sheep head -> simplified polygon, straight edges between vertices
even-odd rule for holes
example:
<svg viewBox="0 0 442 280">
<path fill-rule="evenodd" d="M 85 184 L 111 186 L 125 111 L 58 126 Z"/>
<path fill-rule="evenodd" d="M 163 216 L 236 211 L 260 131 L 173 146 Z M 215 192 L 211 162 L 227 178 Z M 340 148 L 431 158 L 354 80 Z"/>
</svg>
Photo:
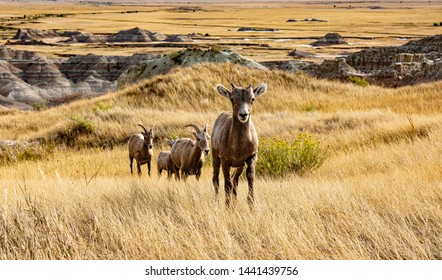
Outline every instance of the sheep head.
<svg viewBox="0 0 442 280">
<path fill-rule="evenodd" d="M 219 94 L 227 98 L 231 101 L 233 110 L 233 116 L 242 123 L 245 123 L 249 120 L 252 109 L 252 105 L 255 99 L 256 98 L 264 94 L 267 89 L 267 85 L 262 83 L 260 84 L 254 89 L 251 85 L 247 87 L 237 87 L 231 82 L 232 90 L 230 91 L 222 85 L 220 84 L 216 87 Z"/>
<path fill-rule="evenodd" d="M 194 124 L 189 124 L 184 127 L 192 127 L 196 130 L 193 133 L 196 139 L 196 145 L 203 151 L 205 155 L 208 155 L 210 151 L 209 143 L 210 137 L 207 131 L 208 125 L 206 124 L 203 131 L 202 131 Z"/>
<path fill-rule="evenodd" d="M 143 128 L 143 131 L 141 133 L 143 134 L 144 138 L 144 145 L 149 149 L 153 149 L 153 141 L 154 137 L 153 126 L 148 132 L 147 130 L 143 125 L 139 124 L 138 125 Z"/>
</svg>

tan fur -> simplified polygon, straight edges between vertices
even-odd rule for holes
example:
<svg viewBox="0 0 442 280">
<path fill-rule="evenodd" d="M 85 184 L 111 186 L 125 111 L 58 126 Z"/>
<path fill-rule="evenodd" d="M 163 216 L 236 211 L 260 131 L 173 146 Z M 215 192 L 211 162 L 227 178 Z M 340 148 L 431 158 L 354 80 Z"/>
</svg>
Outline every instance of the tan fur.
<svg viewBox="0 0 442 280">
<path fill-rule="evenodd" d="M 162 170 L 166 170 L 167 172 L 167 178 L 170 179 L 173 173 L 177 174 L 177 170 L 175 170 L 173 162 L 172 163 L 171 152 L 169 151 L 162 151 L 158 154 L 157 159 L 157 167 L 158 175 L 160 176 L 162 172 Z"/>
<path fill-rule="evenodd" d="M 238 88 L 232 84 L 232 91 L 227 90 L 224 86 L 218 84 L 217 89 L 222 96 L 229 98 L 232 104 L 233 113 L 221 113 L 216 120 L 213 127 L 211 144 L 212 144 L 213 183 L 216 195 L 218 195 L 219 189 L 219 170 L 222 166 L 225 183 L 226 205 L 230 205 L 230 197 L 232 192 L 235 197 L 237 196 L 237 188 L 239 177 L 247 163 L 247 168 L 246 172 L 249 188 L 248 199 L 249 203 L 253 203 L 254 199 L 253 186 L 255 175 L 255 168 L 258 152 L 258 147 L 259 143 L 256 130 L 251 120 L 251 114 L 252 104 L 255 98 L 263 94 L 268 87 L 264 84 L 260 84 L 254 91 L 251 86 L 244 88 Z M 230 168 L 236 168 L 235 173 L 230 178 Z"/>
<path fill-rule="evenodd" d="M 187 125 L 192 126 L 197 130 L 194 135 L 197 140 L 197 142 L 189 138 L 182 138 L 174 140 L 174 142 L 171 151 L 171 157 L 174 165 L 177 170 L 181 173 L 177 175 L 177 178 L 183 177 L 184 180 L 190 175 L 196 175 L 196 178 L 198 181 L 201 175 L 201 171 L 204 161 L 204 152 L 207 156 L 210 150 L 208 143 L 208 141 L 210 138 L 207 132 L 207 124 L 202 132 L 197 126 L 193 125 Z"/>
<path fill-rule="evenodd" d="M 141 165 L 147 164 L 148 170 L 148 175 L 151 176 L 151 163 L 153 156 L 153 140 L 154 136 L 152 127 L 149 132 L 143 127 L 145 126 L 140 125 L 144 131 L 140 133 L 135 134 L 131 136 L 128 142 L 128 146 L 130 163 L 130 167 L 131 173 L 133 173 L 132 166 L 134 158 L 137 163 L 137 170 L 139 175 L 141 175 Z"/>
</svg>

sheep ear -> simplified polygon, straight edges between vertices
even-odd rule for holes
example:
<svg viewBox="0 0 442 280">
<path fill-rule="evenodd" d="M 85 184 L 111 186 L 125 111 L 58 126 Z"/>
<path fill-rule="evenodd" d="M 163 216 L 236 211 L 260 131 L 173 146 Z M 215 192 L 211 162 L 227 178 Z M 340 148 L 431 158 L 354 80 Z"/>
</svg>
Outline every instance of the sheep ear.
<svg viewBox="0 0 442 280">
<path fill-rule="evenodd" d="M 230 96 L 231 92 L 222 85 L 220 84 L 219 83 L 216 87 L 216 88 L 220 95 L 224 96 L 225 97 L 230 98 Z"/>
<path fill-rule="evenodd" d="M 206 133 L 207 132 L 208 124 L 206 124 L 204 128 L 204 132 Z"/>
<path fill-rule="evenodd" d="M 254 92 L 255 97 L 258 97 L 264 94 L 267 89 L 267 85 L 263 83 L 260 84 L 256 87 L 258 88 L 255 88 L 253 92 Z"/>
</svg>

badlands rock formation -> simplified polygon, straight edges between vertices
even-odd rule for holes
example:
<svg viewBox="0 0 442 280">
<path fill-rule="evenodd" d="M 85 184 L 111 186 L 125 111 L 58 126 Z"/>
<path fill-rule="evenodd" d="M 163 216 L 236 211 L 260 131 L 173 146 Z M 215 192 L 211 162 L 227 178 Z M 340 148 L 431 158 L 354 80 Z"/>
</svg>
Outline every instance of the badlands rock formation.
<svg viewBox="0 0 442 280">
<path fill-rule="evenodd" d="M 67 31 L 63 32 L 56 30 L 43 30 L 24 28 L 18 30 L 16 34 L 11 40 L 16 40 L 8 44 L 48 44 L 48 42 L 53 43 L 66 43 L 70 44 L 75 43 L 119 43 L 152 42 L 191 42 L 193 41 L 189 36 L 180 34 L 175 34 L 167 36 L 159 32 L 154 32 L 136 27 L 128 30 L 121 30 L 115 34 L 107 35 L 98 35 L 81 31 Z"/>
<path fill-rule="evenodd" d="M 310 45 L 315 46 L 327 46 L 331 45 L 348 44 L 342 37 L 342 36 L 337 33 L 329 33 L 324 36 L 326 37 L 321 38 L 317 41 L 310 44 Z"/>
<path fill-rule="evenodd" d="M 4 107 L 26 109 L 31 109 L 31 105 L 44 105 L 62 99 L 67 99 L 71 96 L 78 98 L 103 94 L 116 89 L 116 80 L 124 70 L 141 61 L 158 57 L 154 55 L 135 55 L 130 57 L 116 56 L 98 56 L 90 54 L 86 56 L 79 56 L 54 60 L 49 59 L 35 52 L 27 51 L 18 51 L 2 46 L 0 50 L 0 105 Z"/>
<path fill-rule="evenodd" d="M 345 80 L 352 76 L 356 76 L 363 77 L 373 83 L 391 87 L 410 85 L 425 82 L 440 80 L 442 79 L 442 35 L 436 35 L 413 41 L 398 47 L 378 47 L 365 50 L 352 54 L 345 58 L 341 58 L 334 60 L 326 60 L 315 70 L 315 76 L 322 78 L 329 78 Z"/>
<path fill-rule="evenodd" d="M 166 39 L 166 37 L 164 34 L 157 32 L 153 32 L 136 27 L 132 29 L 119 31 L 118 33 L 109 37 L 108 42 L 153 42 L 162 41 Z"/>
<path fill-rule="evenodd" d="M 24 40 L 28 41 L 35 40 L 39 40 L 48 38 L 52 38 L 61 37 L 61 33 L 60 33 L 56 30 L 50 30 L 46 31 L 35 29 L 25 28 L 18 29 L 16 35 L 11 39 L 16 40 Z"/>
<path fill-rule="evenodd" d="M 156 75 L 163 74 L 178 66 L 182 67 L 186 67 L 201 63 L 224 63 L 229 62 L 255 68 L 268 70 L 262 65 L 247 58 L 242 57 L 241 55 L 232 51 L 225 51 L 209 49 L 208 50 L 194 49 L 187 49 L 174 53 L 170 54 L 160 58 L 144 61 L 131 67 L 121 75 L 118 81 L 118 88 L 121 89 L 128 85 L 137 83 L 142 80 L 150 78 Z"/>
<path fill-rule="evenodd" d="M 42 30 L 34 29 L 24 28 L 18 30 L 16 34 L 11 40 L 17 40 L 17 43 L 27 44 L 30 42 L 34 42 L 35 45 L 37 42 L 46 43 L 42 40 L 49 40 L 60 43 L 99 43 L 106 42 L 108 36 L 102 35 L 93 35 L 95 34 L 79 31 L 67 31 L 63 32 L 56 30 Z"/>
</svg>

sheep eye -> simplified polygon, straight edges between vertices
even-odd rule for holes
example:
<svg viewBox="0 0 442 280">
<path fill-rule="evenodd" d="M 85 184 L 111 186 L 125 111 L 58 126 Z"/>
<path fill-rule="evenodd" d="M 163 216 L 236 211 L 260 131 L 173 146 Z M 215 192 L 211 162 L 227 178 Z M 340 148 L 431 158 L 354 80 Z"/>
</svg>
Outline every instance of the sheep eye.
<svg viewBox="0 0 442 280">
<path fill-rule="evenodd" d="M 230 100 L 233 104 L 234 103 L 234 99 L 232 98 L 230 98 Z"/>
<path fill-rule="evenodd" d="M 255 98 L 252 98 L 251 102 L 252 104 L 255 100 Z"/>
</svg>

